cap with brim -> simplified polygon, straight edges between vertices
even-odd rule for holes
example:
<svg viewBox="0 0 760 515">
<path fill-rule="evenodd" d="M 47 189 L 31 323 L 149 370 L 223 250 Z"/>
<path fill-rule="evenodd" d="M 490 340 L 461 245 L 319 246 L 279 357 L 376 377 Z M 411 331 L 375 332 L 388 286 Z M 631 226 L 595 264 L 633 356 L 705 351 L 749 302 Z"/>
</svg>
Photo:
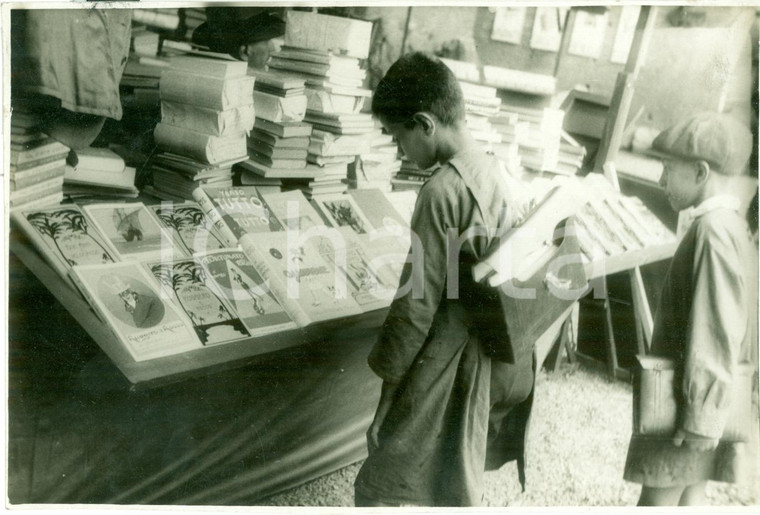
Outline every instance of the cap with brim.
<svg viewBox="0 0 760 515">
<path fill-rule="evenodd" d="M 285 32 L 285 22 L 276 16 L 266 12 L 236 21 L 227 20 L 223 23 L 213 23 L 208 21 L 200 25 L 193 31 L 192 40 L 196 44 L 204 46 L 215 52 L 234 53 L 240 45 L 264 41 L 283 36 Z"/>
<path fill-rule="evenodd" d="M 652 143 L 652 149 L 646 153 L 665 159 L 678 158 L 688 160 L 705 160 L 715 171 L 728 175 L 742 174 L 746 168 L 752 149 L 752 136 L 748 128 L 729 116 L 717 113 L 707 112 L 694 116 L 676 124 L 661 132 Z"/>
</svg>

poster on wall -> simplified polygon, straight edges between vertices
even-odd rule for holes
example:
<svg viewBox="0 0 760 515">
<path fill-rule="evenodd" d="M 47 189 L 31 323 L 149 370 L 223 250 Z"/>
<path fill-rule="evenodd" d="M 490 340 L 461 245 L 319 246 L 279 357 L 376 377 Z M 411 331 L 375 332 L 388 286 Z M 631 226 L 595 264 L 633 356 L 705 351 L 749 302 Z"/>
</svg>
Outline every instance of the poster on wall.
<svg viewBox="0 0 760 515">
<path fill-rule="evenodd" d="M 492 40 L 515 44 L 521 44 L 527 9 L 526 7 L 499 7 L 494 9 L 494 18 L 491 37 Z"/>
<path fill-rule="evenodd" d="M 568 53 L 579 56 L 597 59 L 600 57 L 602 47 L 604 42 L 608 17 L 607 13 L 601 14 L 590 13 L 579 9 L 576 15 L 572 30 L 568 47 Z"/>
<path fill-rule="evenodd" d="M 620 18 L 615 36 L 610 61 L 614 63 L 625 64 L 627 61 L 633 39 L 641 8 L 639 5 L 626 5 L 621 8 Z"/>
<path fill-rule="evenodd" d="M 553 51 L 555 52 L 559 50 L 562 34 L 562 28 L 568 8 L 548 7 L 537 7 L 534 20 L 530 43 L 530 47 L 537 50 Z"/>
</svg>

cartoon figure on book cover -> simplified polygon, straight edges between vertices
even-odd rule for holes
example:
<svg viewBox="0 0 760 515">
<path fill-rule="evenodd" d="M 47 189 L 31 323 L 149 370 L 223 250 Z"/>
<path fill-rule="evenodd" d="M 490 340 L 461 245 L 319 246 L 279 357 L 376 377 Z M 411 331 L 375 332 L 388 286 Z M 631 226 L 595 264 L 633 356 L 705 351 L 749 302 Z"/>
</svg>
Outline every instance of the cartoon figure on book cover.
<svg viewBox="0 0 760 515">
<path fill-rule="evenodd" d="M 109 277 L 105 276 L 101 278 L 102 286 L 121 301 L 120 309 L 118 309 L 119 304 L 106 300 L 105 304 L 117 318 L 128 324 L 138 328 L 150 328 L 159 323 L 164 318 L 165 308 L 160 299 L 155 296 L 147 286 L 136 280 L 117 275 Z"/>
<path fill-rule="evenodd" d="M 85 210 L 92 220 L 93 224 L 106 236 L 121 257 L 141 255 L 157 255 L 162 249 L 162 229 L 157 220 L 151 215 L 146 206 L 140 203 L 135 203 L 134 205 L 96 204 L 83 206 Z"/>
<path fill-rule="evenodd" d="M 366 225 L 355 210 L 349 199 L 324 202 L 324 205 L 332 216 L 338 226 L 349 226 L 358 234 L 363 234 L 367 232 Z"/>
</svg>

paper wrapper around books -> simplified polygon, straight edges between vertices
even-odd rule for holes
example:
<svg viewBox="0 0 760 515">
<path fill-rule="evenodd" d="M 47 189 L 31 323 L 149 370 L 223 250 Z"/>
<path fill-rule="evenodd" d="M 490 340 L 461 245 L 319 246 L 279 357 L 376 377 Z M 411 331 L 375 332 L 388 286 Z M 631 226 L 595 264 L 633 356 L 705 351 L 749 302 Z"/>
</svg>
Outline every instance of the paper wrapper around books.
<svg viewBox="0 0 760 515">
<path fill-rule="evenodd" d="M 253 95 L 256 112 L 257 117 L 273 122 L 299 122 L 303 120 L 306 113 L 307 99 L 306 95 L 299 95 L 291 97 L 281 97 L 259 91 L 254 91 Z"/>
<path fill-rule="evenodd" d="M 681 382 L 676 378 L 675 364 L 671 359 L 648 355 L 636 355 L 640 368 L 636 371 L 633 386 L 633 433 L 637 436 L 672 438 L 676 430 L 680 415 L 676 398 L 676 389 Z M 726 441 L 745 442 L 749 440 L 752 426 L 752 399 L 754 372 L 754 367 L 748 364 L 739 364 L 736 369 L 730 389 L 730 405 L 721 440 Z"/>
</svg>

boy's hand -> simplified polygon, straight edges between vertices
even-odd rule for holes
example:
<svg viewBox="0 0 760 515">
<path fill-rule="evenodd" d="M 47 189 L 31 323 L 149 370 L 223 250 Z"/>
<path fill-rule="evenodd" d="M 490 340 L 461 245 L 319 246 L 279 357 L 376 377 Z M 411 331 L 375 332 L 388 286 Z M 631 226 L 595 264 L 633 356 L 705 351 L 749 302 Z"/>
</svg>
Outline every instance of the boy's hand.
<svg viewBox="0 0 760 515">
<path fill-rule="evenodd" d="M 718 439 L 707 437 L 694 433 L 689 432 L 682 429 L 678 429 L 673 438 L 673 444 L 678 447 L 684 445 L 691 450 L 700 451 L 704 452 L 714 450 L 718 444 Z"/>
<path fill-rule="evenodd" d="M 384 381 L 381 390 L 381 395 L 374 419 L 367 432 L 368 453 L 372 454 L 379 446 L 378 434 L 381 427 L 393 401 L 398 385 Z"/>
</svg>

